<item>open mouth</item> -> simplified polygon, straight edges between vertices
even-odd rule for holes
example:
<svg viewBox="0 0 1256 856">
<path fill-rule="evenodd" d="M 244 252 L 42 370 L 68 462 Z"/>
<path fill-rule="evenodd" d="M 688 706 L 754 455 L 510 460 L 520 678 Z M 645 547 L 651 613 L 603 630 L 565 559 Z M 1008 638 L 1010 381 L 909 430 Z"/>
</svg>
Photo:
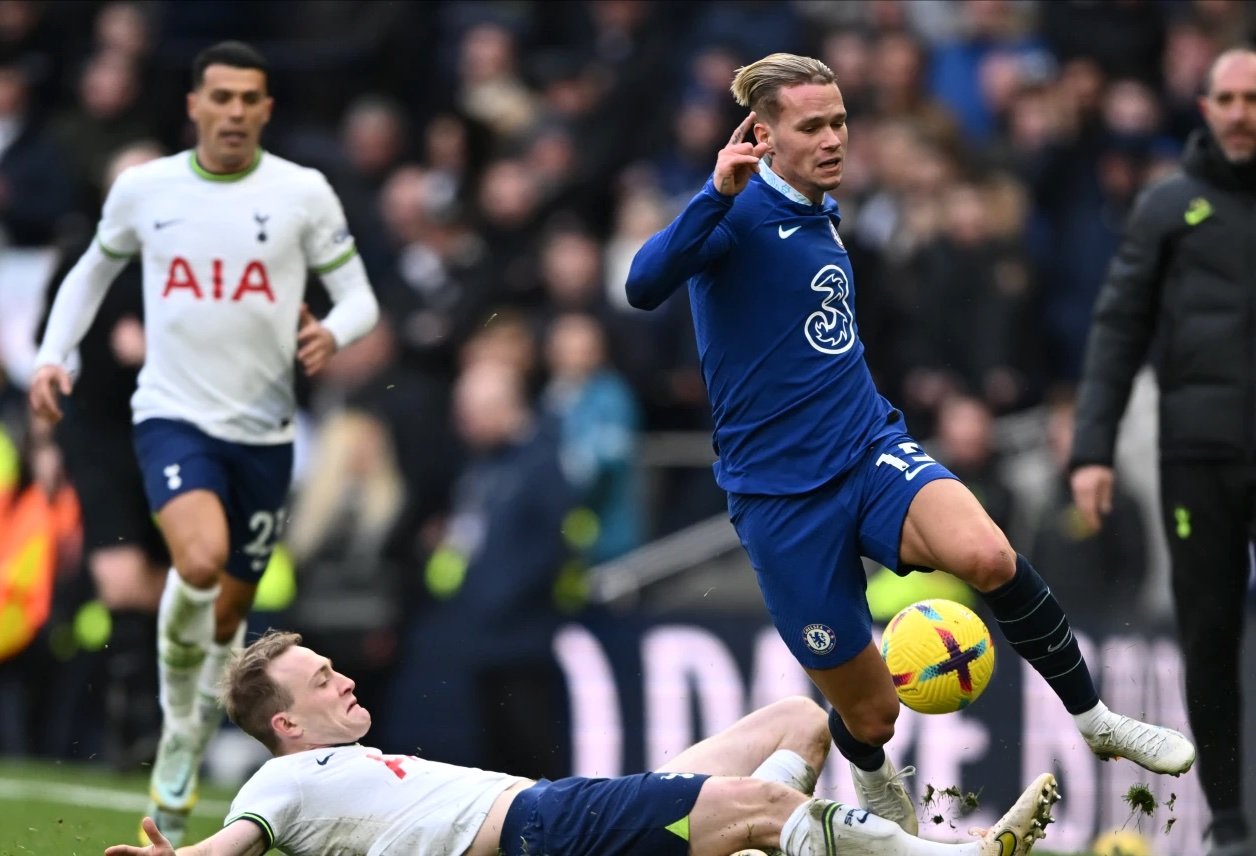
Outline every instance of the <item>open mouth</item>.
<svg viewBox="0 0 1256 856">
<path fill-rule="evenodd" d="M 821 169 L 834 169 L 840 167 L 842 160 L 841 156 L 825 160 L 818 163 L 818 167 Z"/>
<path fill-rule="evenodd" d="M 243 132 L 237 131 L 225 131 L 220 133 L 220 138 L 227 142 L 238 144 L 242 143 L 246 140 L 246 136 Z"/>
</svg>

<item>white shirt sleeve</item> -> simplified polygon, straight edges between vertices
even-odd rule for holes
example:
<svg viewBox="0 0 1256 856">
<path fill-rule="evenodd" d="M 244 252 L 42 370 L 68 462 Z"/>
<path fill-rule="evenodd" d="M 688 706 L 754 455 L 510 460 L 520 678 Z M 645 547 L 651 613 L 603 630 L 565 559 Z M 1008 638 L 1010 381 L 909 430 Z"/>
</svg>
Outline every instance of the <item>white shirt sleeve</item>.
<svg viewBox="0 0 1256 856">
<path fill-rule="evenodd" d="M 302 242 L 308 266 L 320 276 L 335 305 L 322 323 L 332 334 L 340 348 L 362 337 L 373 328 L 379 318 L 379 309 L 338 198 L 324 177 L 320 173 L 310 209 L 310 218 Z"/>
<path fill-rule="evenodd" d="M 106 253 L 98 240 L 94 240 L 65 278 L 54 300 L 45 333 L 35 361 L 36 367 L 51 364 L 71 368 L 71 356 L 91 325 L 112 282 L 130 261 L 127 257 L 116 258 Z"/>
<path fill-rule="evenodd" d="M 375 326 L 379 317 L 378 304 L 370 286 L 362 260 L 356 254 L 340 267 L 320 276 L 335 305 L 321 323 L 333 334 L 338 348 L 342 348 L 365 335 Z"/>
<path fill-rule="evenodd" d="M 290 830 L 299 817 L 301 800 L 301 789 L 298 782 L 291 776 L 284 773 L 275 765 L 263 765 L 241 788 L 232 802 L 228 814 L 223 823 L 224 827 L 242 819 L 253 822 L 262 830 L 268 850 Z"/>
<path fill-rule="evenodd" d="M 302 244 L 308 267 L 320 276 L 332 272 L 358 254 L 340 203 L 329 183 L 321 174 L 315 172 L 316 180 L 308 201 L 308 218 L 302 238 Z"/>
<path fill-rule="evenodd" d="M 104 254 L 116 260 L 124 260 L 140 253 L 141 243 L 134 221 L 134 210 L 139 200 L 139 192 L 128 170 L 120 174 L 107 195 L 97 231 L 97 240 Z"/>
<path fill-rule="evenodd" d="M 95 239 L 65 278 L 55 298 L 43 340 L 36 358 L 36 367 L 50 364 L 67 366 L 72 354 L 91 325 L 112 282 L 140 249 L 140 241 L 133 224 L 132 210 L 135 194 L 124 172 L 113 185 L 106 199 Z"/>
</svg>

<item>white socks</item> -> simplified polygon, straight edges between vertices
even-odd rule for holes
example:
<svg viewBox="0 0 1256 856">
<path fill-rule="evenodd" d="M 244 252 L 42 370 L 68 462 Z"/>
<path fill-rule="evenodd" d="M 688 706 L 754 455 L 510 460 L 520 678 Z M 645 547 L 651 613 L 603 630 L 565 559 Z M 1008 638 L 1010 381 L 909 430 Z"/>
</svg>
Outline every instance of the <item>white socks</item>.
<svg viewBox="0 0 1256 856">
<path fill-rule="evenodd" d="M 203 662 L 212 643 L 214 623 L 213 607 L 219 591 L 217 584 L 209 589 L 196 589 L 186 584 L 175 569 L 170 568 L 158 611 L 158 654 L 161 707 L 165 721 L 173 727 L 186 731 L 192 726 L 195 718 L 196 686 Z"/>
<path fill-rule="evenodd" d="M 818 776 L 817 771 L 810 767 L 800 755 L 791 750 L 779 749 L 774 752 L 751 774 L 752 778 L 782 783 L 809 796 L 813 794 Z"/>
<path fill-rule="evenodd" d="M 782 828 L 781 849 L 789 856 L 870 856 L 981 856 L 981 841 L 958 844 L 932 842 L 907 834 L 895 823 L 871 814 L 859 807 L 825 800 L 811 799 L 796 808 Z"/>
<path fill-rule="evenodd" d="M 1104 703 L 1100 701 L 1091 709 L 1082 713 L 1073 715 L 1074 723 L 1083 736 L 1092 737 L 1096 734 L 1101 723 L 1110 712 Z"/>
<path fill-rule="evenodd" d="M 197 684 L 197 700 L 195 721 L 200 745 L 206 745 L 222 722 L 223 710 L 219 697 L 219 684 L 228 661 L 233 651 L 243 645 L 247 622 L 241 621 L 233 637 L 225 643 L 211 642 L 199 672 Z"/>
</svg>

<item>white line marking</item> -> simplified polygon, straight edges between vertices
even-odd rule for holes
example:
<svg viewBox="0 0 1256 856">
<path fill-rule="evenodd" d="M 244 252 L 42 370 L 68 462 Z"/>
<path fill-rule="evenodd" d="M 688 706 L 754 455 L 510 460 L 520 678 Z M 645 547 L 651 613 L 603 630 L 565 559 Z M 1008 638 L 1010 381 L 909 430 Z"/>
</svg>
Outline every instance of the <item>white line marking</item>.
<svg viewBox="0 0 1256 856">
<path fill-rule="evenodd" d="M 47 781 L 8 778 L 0 777 L 0 800 L 26 800 L 64 804 L 76 807 L 88 807 L 139 814 L 147 810 L 148 798 L 140 793 L 130 793 L 97 786 L 65 784 Z M 230 804 L 219 800 L 206 799 L 198 802 L 194 810 L 197 815 L 225 817 Z"/>
</svg>

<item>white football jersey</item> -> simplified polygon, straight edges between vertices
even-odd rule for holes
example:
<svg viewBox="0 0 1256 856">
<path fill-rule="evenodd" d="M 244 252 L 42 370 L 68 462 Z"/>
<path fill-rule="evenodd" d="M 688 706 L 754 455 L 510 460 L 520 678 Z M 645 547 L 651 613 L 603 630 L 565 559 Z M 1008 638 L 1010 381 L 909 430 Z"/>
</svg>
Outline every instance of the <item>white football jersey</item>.
<svg viewBox="0 0 1256 856">
<path fill-rule="evenodd" d="M 339 201 L 321 173 L 260 150 L 253 167 L 228 177 L 203 171 L 190 150 L 123 171 L 107 196 L 97 237 L 101 249 L 112 258 L 142 255 L 147 355 L 132 402 L 134 422 L 160 416 L 191 422 L 212 436 L 231 441 L 264 444 L 291 441 L 295 404 L 293 378 L 297 326 L 308 270 L 326 274 L 352 259 L 357 253 Z"/>
<path fill-rule="evenodd" d="M 378 749 L 355 745 L 311 750 L 273 758 L 245 783 L 233 801 L 224 826 L 244 818 L 260 826 L 269 845 L 293 856 L 416 856 L 461 856 L 470 846 L 496 798 L 514 783 L 526 780 L 504 774 L 428 761 L 412 756 L 382 754 Z"/>
</svg>

